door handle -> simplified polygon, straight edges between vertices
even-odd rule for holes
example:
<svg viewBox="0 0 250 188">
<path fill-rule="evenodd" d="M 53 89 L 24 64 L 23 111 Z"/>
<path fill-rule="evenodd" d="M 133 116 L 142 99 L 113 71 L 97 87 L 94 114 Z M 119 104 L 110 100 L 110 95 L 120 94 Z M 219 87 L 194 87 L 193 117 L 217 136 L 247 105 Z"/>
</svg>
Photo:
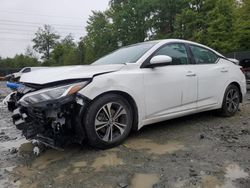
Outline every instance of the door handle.
<svg viewBox="0 0 250 188">
<path fill-rule="evenodd" d="M 225 68 L 222 68 L 221 72 L 223 73 L 227 73 L 229 71 Z"/>
<path fill-rule="evenodd" d="M 190 71 L 188 71 L 186 75 L 186 76 L 191 77 L 197 76 L 196 75 L 194 72 Z"/>
</svg>

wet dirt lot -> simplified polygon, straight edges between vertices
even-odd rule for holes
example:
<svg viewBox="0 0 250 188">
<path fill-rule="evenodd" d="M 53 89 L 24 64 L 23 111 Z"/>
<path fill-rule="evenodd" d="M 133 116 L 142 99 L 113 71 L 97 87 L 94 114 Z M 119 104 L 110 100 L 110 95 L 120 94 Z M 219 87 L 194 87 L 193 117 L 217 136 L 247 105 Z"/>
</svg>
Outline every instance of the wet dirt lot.
<svg viewBox="0 0 250 188">
<path fill-rule="evenodd" d="M 72 187 L 76 188 L 80 187 L 93 188 L 99 187 L 106 188 L 117 188 L 121 187 L 140 188 L 161 188 L 165 187 L 176 188 L 250 188 L 250 92 L 236 116 L 229 118 L 222 118 L 214 115 L 210 112 L 203 113 L 148 126 L 136 133 L 132 133 L 125 143 L 118 147 L 104 151 L 95 150 L 87 146 L 72 145 L 63 151 L 57 151 L 53 149 L 44 149 L 37 157 L 32 150 L 37 151 L 36 147 L 37 143 L 32 143 L 24 139 L 19 131 L 15 129 L 10 119 L 11 115 L 4 106 L 0 103 L 0 188 L 15 187 L 27 188 L 46 187 L 59 187 L 63 188 Z M 0 101 L 10 92 L 5 87 L 4 83 L 0 81 Z"/>
</svg>

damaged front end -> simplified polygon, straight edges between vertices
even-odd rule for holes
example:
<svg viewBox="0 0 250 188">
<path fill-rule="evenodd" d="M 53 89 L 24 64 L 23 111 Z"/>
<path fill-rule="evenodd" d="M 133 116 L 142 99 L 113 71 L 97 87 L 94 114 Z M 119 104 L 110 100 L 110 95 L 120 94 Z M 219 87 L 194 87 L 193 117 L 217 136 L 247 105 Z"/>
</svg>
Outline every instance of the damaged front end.
<svg viewBox="0 0 250 188">
<path fill-rule="evenodd" d="M 6 101 L 9 110 L 13 112 L 12 119 L 18 130 L 22 130 L 23 135 L 28 139 L 35 139 L 51 147 L 59 149 L 70 143 L 81 143 L 85 137 L 81 122 L 84 112 L 90 101 L 85 97 L 77 93 L 91 81 L 87 80 L 70 83 L 66 85 L 62 85 L 58 83 L 40 86 L 29 84 L 20 84 L 16 91 L 9 95 Z"/>
</svg>

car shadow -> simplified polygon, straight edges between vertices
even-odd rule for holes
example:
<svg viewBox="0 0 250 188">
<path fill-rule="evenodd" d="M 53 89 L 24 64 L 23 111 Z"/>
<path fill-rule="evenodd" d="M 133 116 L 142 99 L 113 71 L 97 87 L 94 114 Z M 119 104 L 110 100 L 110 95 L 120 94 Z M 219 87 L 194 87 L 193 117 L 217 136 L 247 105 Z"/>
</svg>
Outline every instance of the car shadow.
<svg viewBox="0 0 250 188">
<path fill-rule="evenodd" d="M 181 117 L 169 120 L 164 121 L 157 123 L 147 125 L 143 127 L 138 131 L 134 131 L 130 134 L 133 136 L 147 134 L 153 134 L 156 132 L 164 131 L 168 130 L 179 129 L 184 127 L 190 124 L 196 123 L 197 125 L 204 122 L 204 120 L 207 121 L 209 121 L 212 117 L 217 118 L 221 118 L 213 111 L 209 111 L 207 112 L 203 112 L 191 115 Z"/>
<path fill-rule="evenodd" d="M 131 132 L 129 136 L 125 141 L 123 144 L 132 139 L 137 139 L 135 138 L 142 139 L 152 139 L 157 140 L 157 137 L 163 134 L 164 135 L 165 134 L 166 135 L 170 133 L 175 134 L 181 134 L 180 132 L 187 128 L 191 126 L 204 126 L 201 124 L 205 122 L 203 121 L 208 121 L 212 118 L 222 118 L 218 116 L 217 116 L 215 112 L 213 111 L 207 111 L 209 112 L 204 112 L 192 115 L 190 115 L 173 119 L 152 124 L 143 127 L 139 130 L 137 131 L 131 131 Z M 90 147 L 87 142 L 84 142 L 83 145 L 71 145 L 70 148 L 72 148 L 72 146 L 81 148 L 81 150 L 88 151 L 100 151 L 97 149 Z"/>
</svg>

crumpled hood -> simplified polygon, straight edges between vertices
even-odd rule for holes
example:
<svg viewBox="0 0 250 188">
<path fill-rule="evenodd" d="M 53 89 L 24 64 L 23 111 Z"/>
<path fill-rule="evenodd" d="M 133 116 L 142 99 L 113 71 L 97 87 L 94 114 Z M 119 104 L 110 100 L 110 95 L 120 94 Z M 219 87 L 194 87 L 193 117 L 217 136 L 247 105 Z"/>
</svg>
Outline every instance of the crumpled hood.
<svg viewBox="0 0 250 188">
<path fill-rule="evenodd" d="M 74 66 L 70 66 L 54 67 L 31 71 L 33 72 L 23 74 L 20 79 L 20 82 L 24 83 L 39 84 L 39 85 L 51 83 L 65 80 L 78 79 L 92 78 L 94 75 L 104 73 L 116 71 L 120 70 L 125 65 L 121 64 L 116 64 L 118 65 L 88 65 Z"/>
</svg>

